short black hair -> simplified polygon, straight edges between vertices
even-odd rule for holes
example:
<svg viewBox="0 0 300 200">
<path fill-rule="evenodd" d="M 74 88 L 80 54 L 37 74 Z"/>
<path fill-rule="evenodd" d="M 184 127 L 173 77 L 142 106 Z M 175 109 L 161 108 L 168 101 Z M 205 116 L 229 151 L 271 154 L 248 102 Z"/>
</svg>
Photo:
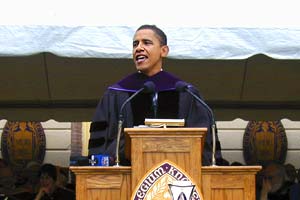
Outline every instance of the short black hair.
<svg viewBox="0 0 300 200">
<path fill-rule="evenodd" d="M 46 163 L 48 164 L 43 164 L 39 172 L 39 177 L 41 177 L 41 175 L 46 174 L 49 176 L 55 181 L 57 180 L 57 170 L 56 166 L 52 165 L 54 164 Z"/>
<path fill-rule="evenodd" d="M 160 42 L 160 43 L 162 46 L 167 45 L 167 37 L 165 33 L 159 28 L 155 25 L 150 25 L 146 24 L 141 26 L 135 31 L 137 31 L 145 29 L 149 29 L 153 31 L 158 35 Z"/>
</svg>

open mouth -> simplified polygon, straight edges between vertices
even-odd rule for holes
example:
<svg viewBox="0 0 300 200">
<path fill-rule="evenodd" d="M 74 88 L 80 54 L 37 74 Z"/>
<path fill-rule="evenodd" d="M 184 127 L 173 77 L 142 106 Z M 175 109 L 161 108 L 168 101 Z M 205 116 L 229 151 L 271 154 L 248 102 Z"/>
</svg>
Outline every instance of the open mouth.
<svg viewBox="0 0 300 200">
<path fill-rule="evenodd" d="M 135 59 L 137 63 L 141 63 L 145 61 L 148 57 L 144 55 L 140 55 L 136 56 L 136 59 Z"/>
</svg>

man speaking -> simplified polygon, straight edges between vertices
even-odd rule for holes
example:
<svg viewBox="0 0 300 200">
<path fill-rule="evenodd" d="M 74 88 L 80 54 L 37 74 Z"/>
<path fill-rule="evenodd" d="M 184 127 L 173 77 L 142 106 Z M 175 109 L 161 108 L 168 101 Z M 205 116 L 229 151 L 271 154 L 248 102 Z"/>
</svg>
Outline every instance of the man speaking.
<svg viewBox="0 0 300 200">
<path fill-rule="evenodd" d="M 143 25 L 136 30 L 134 36 L 132 53 L 137 72 L 130 75 L 109 87 L 104 94 L 98 105 L 90 128 L 89 155 L 98 154 L 105 154 L 110 156 L 114 161 L 116 152 L 118 129 L 118 124 L 120 113 L 123 119 L 122 124 L 123 128 L 136 126 L 144 124 L 145 118 L 174 119 L 185 119 L 185 127 L 207 127 L 208 131 L 206 135 L 202 160 L 202 165 L 210 165 L 212 161 L 212 132 L 211 127 L 212 123 L 211 114 L 208 109 L 193 96 L 190 92 L 201 98 L 197 90 L 193 87 L 189 85 L 189 92 L 185 91 L 176 90 L 176 83 L 182 80 L 167 72 L 163 71 L 163 59 L 168 56 L 169 49 L 167 42 L 167 38 L 164 32 L 154 25 Z M 121 165 L 130 165 L 130 161 L 126 160 L 124 152 L 125 146 L 124 134 L 122 133 L 119 146 L 120 158 Z M 216 153 L 215 155 L 217 162 L 222 160 L 220 144 L 216 133 Z M 143 92 L 145 83 L 153 82 L 155 87 L 149 92 Z M 127 104 L 123 103 L 133 95 L 135 95 Z"/>
</svg>

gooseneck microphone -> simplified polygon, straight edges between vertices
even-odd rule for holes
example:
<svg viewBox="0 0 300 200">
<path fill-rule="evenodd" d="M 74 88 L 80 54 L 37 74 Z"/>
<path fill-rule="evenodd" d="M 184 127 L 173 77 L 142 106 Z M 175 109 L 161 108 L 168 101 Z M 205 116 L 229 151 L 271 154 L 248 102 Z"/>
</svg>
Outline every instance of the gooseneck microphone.
<svg viewBox="0 0 300 200">
<path fill-rule="evenodd" d="M 120 166 L 119 150 L 120 146 L 120 141 L 122 130 L 123 123 L 124 121 L 123 112 L 125 105 L 129 102 L 136 96 L 140 93 L 142 92 L 147 93 L 153 93 L 155 90 L 155 85 L 152 81 L 148 81 L 144 83 L 143 87 L 138 90 L 134 93 L 127 99 L 125 100 L 120 109 L 118 125 L 117 141 L 116 148 L 116 158 L 115 165 L 116 167 Z"/>
<path fill-rule="evenodd" d="M 209 106 L 198 96 L 193 92 L 192 92 L 190 88 L 193 87 L 187 83 L 183 81 L 177 81 L 175 85 L 176 91 L 180 92 L 184 92 L 185 91 L 189 93 L 191 95 L 200 103 L 208 110 L 211 120 L 211 124 L 213 144 L 212 161 L 212 166 L 216 166 L 216 161 L 215 157 L 216 151 L 216 125 L 214 117 L 213 112 Z"/>
</svg>

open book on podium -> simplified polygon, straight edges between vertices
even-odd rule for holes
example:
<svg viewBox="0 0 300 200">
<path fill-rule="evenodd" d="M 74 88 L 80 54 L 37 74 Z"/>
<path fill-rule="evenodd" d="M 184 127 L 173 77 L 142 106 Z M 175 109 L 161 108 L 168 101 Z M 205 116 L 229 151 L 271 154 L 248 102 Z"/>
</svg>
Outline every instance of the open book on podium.
<svg viewBox="0 0 300 200">
<path fill-rule="evenodd" d="M 163 128 L 170 127 L 183 127 L 185 122 L 185 120 L 183 119 L 159 119 L 149 118 L 145 118 L 145 122 L 144 122 L 146 126 L 151 127 L 157 128 L 160 127 L 165 127 Z"/>
</svg>

